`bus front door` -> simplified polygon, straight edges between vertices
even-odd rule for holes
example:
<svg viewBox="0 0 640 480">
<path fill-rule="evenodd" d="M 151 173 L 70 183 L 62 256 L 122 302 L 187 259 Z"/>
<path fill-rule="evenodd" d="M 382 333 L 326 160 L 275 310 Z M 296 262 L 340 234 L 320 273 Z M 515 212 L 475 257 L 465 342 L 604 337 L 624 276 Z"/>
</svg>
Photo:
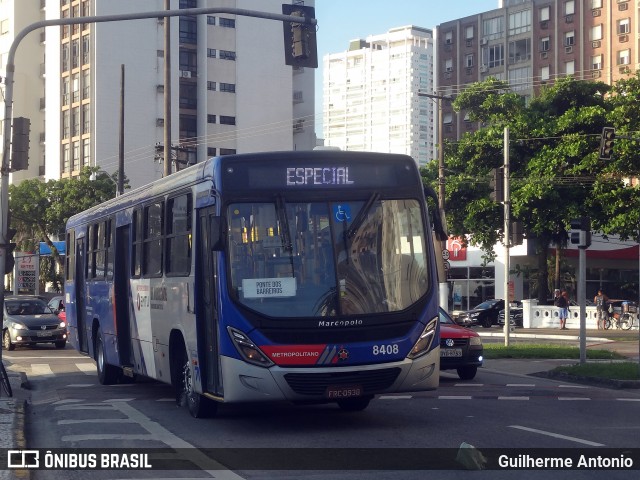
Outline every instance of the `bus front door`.
<svg viewBox="0 0 640 480">
<path fill-rule="evenodd" d="M 86 259 L 85 242 L 85 238 L 79 238 L 76 242 L 75 287 L 76 311 L 76 317 L 78 341 L 77 349 L 82 352 L 89 353 L 88 346 L 86 328 L 86 314 L 85 301 L 86 297 L 85 270 Z"/>
<path fill-rule="evenodd" d="M 211 207 L 198 210 L 198 237 L 196 259 L 196 305 L 198 340 L 198 348 L 205 361 L 203 377 L 204 382 L 203 389 L 215 395 L 223 396 L 222 381 L 220 373 L 218 331 L 219 321 L 216 300 L 215 270 L 216 266 L 215 253 L 211 248 L 209 236 L 211 217 L 215 215 L 215 209 Z"/>
</svg>

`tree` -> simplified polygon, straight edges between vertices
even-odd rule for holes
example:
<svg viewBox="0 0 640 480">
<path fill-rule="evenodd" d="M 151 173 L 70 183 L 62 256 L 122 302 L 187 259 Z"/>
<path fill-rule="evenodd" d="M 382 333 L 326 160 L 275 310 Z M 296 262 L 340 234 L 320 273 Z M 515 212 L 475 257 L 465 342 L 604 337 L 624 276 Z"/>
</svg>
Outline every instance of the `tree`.
<svg viewBox="0 0 640 480">
<path fill-rule="evenodd" d="M 9 185 L 9 205 L 12 227 L 17 229 L 16 242 L 22 250 L 35 251 L 43 240 L 51 249 L 53 258 L 58 267 L 45 269 L 43 273 L 54 284 L 59 281 L 54 272 L 63 270 L 64 266 L 59 253 L 53 242 L 57 238 L 64 239 L 65 226 L 68 219 L 73 215 L 114 197 L 116 190 L 115 174 L 109 178 L 108 174 L 95 167 L 85 167 L 77 177 L 67 178 L 43 182 L 38 179 L 27 179 L 17 185 Z M 126 179 L 124 184 L 128 187 Z"/>
<path fill-rule="evenodd" d="M 503 164 L 503 129 L 508 125 L 510 132 L 510 195 L 512 219 L 521 221 L 527 238 L 535 241 L 538 258 L 538 299 L 544 302 L 548 297 L 548 249 L 552 244 L 558 247 L 557 254 L 566 243 L 568 226 L 571 219 L 584 215 L 590 216 L 597 230 L 610 233 L 617 227 L 611 220 L 616 217 L 618 224 L 630 227 L 627 214 L 622 220 L 616 208 L 616 216 L 612 217 L 612 196 L 620 195 L 627 200 L 633 193 L 625 191 L 621 176 L 614 173 L 624 160 L 608 165 L 597 159 L 600 133 L 617 108 L 626 112 L 627 117 L 638 116 L 631 106 L 639 91 L 634 83 L 624 87 L 635 95 L 619 100 L 619 93 L 604 83 L 580 81 L 564 78 L 545 88 L 526 105 L 523 98 L 509 90 L 508 84 L 492 79 L 473 85 L 459 96 L 453 103 L 455 111 L 467 111 L 471 120 L 481 122 L 482 129 L 464 135 L 461 141 L 445 145 L 445 162 L 448 169 L 446 187 L 446 209 L 451 234 L 466 235 L 488 255 L 492 254 L 494 245 L 503 238 L 503 207 L 489 200 L 489 184 L 490 170 Z M 634 211 L 636 233 L 640 208 Z M 434 169 L 423 169 L 430 180 Z M 617 122 L 629 122 L 618 117 Z"/>
</svg>

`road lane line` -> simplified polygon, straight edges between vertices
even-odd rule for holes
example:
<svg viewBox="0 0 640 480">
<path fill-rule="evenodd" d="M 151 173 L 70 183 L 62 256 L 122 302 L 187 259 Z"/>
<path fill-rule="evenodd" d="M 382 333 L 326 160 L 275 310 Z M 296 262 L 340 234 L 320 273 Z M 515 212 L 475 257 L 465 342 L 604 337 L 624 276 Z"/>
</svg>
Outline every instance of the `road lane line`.
<svg viewBox="0 0 640 480">
<path fill-rule="evenodd" d="M 636 402 L 640 402 L 640 398 L 618 398 L 615 400 L 622 401 L 627 401 Z"/>
<path fill-rule="evenodd" d="M 529 400 L 530 398 L 531 397 L 525 396 L 498 396 L 498 400 Z"/>
<path fill-rule="evenodd" d="M 474 383 L 464 384 L 460 384 L 454 384 L 454 387 L 484 387 L 484 384 Z"/>
<path fill-rule="evenodd" d="M 588 445 L 596 447 L 603 447 L 606 445 L 599 443 L 574 437 L 567 436 L 551 432 L 531 428 L 517 425 L 511 425 L 510 428 L 512 428 L 530 432 L 561 439 L 571 441 L 577 443 Z"/>
<path fill-rule="evenodd" d="M 580 401 L 591 400 L 590 398 L 582 397 L 558 397 L 558 400 L 561 401 Z"/>
<path fill-rule="evenodd" d="M 379 399 L 390 400 L 392 400 L 411 399 L 413 397 L 410 395 L 382 395 L 378 397 Z"/>
<path fill-rule="evenodd" d="M 472 398 L 472 396 L 439 396 L 438 399 L 443 400 L 471 400 Z"/>
<path fill-rule="evenodd" d="M 54 374 L 49 364 L 31 364 L 31 375 L 36 376 L 54 376 Z"/>
<path fill-rule="evenodd" d="M 537 385 L 533 384 L 506 384 L 507 387 L 534 387 Z"/>
</svg>

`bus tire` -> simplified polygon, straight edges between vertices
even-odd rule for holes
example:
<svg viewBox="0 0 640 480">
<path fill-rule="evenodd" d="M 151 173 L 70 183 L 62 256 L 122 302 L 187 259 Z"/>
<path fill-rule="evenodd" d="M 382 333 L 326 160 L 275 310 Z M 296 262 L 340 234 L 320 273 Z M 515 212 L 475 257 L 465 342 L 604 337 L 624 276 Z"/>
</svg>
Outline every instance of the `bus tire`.
<svg viewBox="0 0 640 480">
<path fill-rule="evenodd" d="M 197 418 L 205 418 L 214 416 L 217 412 L 217 403 L 194 391 L 193 379 L 191 371 L 190 364 L 186 350 L 183 354 L 178 376 L 178 382 L 176 392 L 176 402 L 178 406 L 187 406 L 188 410 L 192 417 Z"/>
<path fill-rule="evenodd" d="M 95 348 L 97 372 L 99 381 L 102 385 L 110 385 L 116 383 L 118 378 L 118 369 L 115 367 L 106 363 L 102 333 L 98 331 Z"/>
<path fill-rule="evenodd" d="M 340 408 L 345 411 L 355 412 L 356 411 L 362 411 L 367 408 L 370 402 L 373 397 L 368 396 L 366 397 L 352 398 L 348 399 L 338 400 L 337 403 Z"/>
</svg>

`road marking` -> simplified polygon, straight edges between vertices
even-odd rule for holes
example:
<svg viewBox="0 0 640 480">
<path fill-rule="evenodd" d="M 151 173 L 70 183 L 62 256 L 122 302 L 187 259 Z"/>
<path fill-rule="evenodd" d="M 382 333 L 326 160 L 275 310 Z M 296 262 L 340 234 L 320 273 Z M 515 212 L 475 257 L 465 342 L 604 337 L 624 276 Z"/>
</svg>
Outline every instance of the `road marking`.
<svg viewBox="0 0 640 480">
<path fill-rule="evenodd" d="M 52 403 L 52 405 L 62 405 L 71 403 L 75 403 L 83 401 L 84 400 L 78 399 L 64 399 Z"/>
<path fill-rule="evenodd" d="M 49 364 L 31 364 L 31 375 L 36 376 L 54 376 L 54 374 Z"/>
<path fill-rule="evenodd" d="M 615 400 L 621 401 L 625 401 L 640 402 L 640 398 L 618 398 Z"/>
<path fill-rule="evenodd" d="M 533 384 L 506 384 L 507 387 L 534 387 L 537 385 Z"/>
<path fill-rule="evenodd" d="M 78 369 L 79 370 L 88 375 L 96 375 L 96 366 L 92 363 L 77 363 L 75 364 Z"/>
<path fill-rule="evenodd" d="M 592 388 L 588 386 L 572 385 L 566 385 L 562 384 L 557 386 L 560 388 L 564 388 L 581 389 L 587 389 Z"/>
<path fill-rule="evenodd" d="M 438 399 L 445 400 L 471 400 L 472 398 L 472 396 L 438 396 Z"/>
<path fill-rule="evenodd" d="M 563 435 L 551 432 L 535 429 L 517 425 L 512 425 L 508 427 L 530 432 L 566 440 L 587 445 L 598 447 L 603 447 L 606 445 L 595 442 L 591 441 Z"/>
<path fill-rule="evenodd" d="M 67 387 L 70 388 L 82 388 L 91 387 L 95 386 L 95 384 L 68 384 Z"/>
<path fill-rule="evenodd" d="M 131 419 L 127 418 L 120 418 L 116 419 L 95 419 L 73 420 L 59 420 L 57 423 L 60 425 L 67 425 L 87 423 L 135 423 L 135 421 Z"/>
<path fill-rule="evenodd" d="M 484 384 L 474 383 L 471 383 L 467 384 L 455 384 L 454 387 L 484 387 Z"/>
<path fill-rule="evenodd" d="M 57 410 L 113 410 L 115 409 L 113 405 L 97 404 L 72 404 L 68 405 L 62 405 L 55 408 Z"/>
<path fill-rule="evenodd" d="M 525 396 L 498 396 L 498 400 L 529 400 L 530 398 L 531 397 Z"/>
<path fill-rule="evenodd" d="M 582 397 L 558 397 L 558 400 L 563 401 L 576 401 L 591 400 L 590 398 Z"/>
<path fill-rule="evenodd" d="M 378 397 L 379 399 L 392 400 L 410 399 L 413 397 L 410 395 L 382 395 Z"/>
<path fill-rule="evenodd" d="M 173 398 L 161 398 L 156 400 L 159 402 L 173 402 L 177 399 Z"/>
</svg>

